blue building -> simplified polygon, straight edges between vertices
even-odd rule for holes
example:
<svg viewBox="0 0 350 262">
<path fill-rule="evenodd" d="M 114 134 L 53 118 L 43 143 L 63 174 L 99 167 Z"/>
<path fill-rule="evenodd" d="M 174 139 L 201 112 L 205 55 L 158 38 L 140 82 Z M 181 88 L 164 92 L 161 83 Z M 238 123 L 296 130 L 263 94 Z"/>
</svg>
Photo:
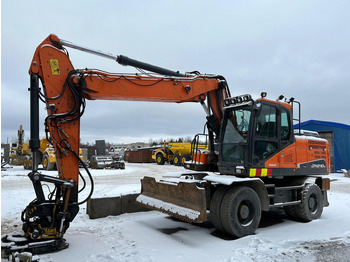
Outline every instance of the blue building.
<svg viewBox="0 0 350 262">
<path fill-rule="evenodd" d="M 350 126 L 348 125 L 333 122 L 313 120 L 309 120 L 301 123 L 301 129 L 306 130 L 317 131 L 321 137 L 327 139 L 329 143 L 330 147 L 331 157 L 331 172 L 339 172 L 343 169 L 350 170 Z M 295 129 L 300 128 L 298 124 L 294 125 Z"/>
</svg>

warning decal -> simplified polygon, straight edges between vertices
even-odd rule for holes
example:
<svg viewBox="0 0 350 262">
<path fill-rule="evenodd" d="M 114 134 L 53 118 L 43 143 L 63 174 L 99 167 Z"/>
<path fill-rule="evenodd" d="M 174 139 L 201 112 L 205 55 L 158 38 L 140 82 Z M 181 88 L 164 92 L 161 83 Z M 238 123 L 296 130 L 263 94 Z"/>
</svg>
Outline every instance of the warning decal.
<svg viewBox="0 0 350 262">
<path fill-rule="evenodd" d="M 261 168 L 251 168 L 250 171 L 249 176 L 252 177 L 261 177 L 272 176 L 272 173 L 273 169 Z"/>
<path fill-rule="evenodd" d="M 50 59 L 50 64 L 52 75 L 60 75 L 60 71 L 58 59 Z"/>
</svg>

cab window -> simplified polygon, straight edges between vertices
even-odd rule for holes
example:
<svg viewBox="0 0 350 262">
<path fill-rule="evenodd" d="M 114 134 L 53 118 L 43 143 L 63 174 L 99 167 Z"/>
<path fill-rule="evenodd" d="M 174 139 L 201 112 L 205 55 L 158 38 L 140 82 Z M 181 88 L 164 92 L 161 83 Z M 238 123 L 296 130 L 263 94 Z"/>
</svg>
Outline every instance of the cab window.
<svg viewBox="0 0 350 262">
<path fill-rule="evenodd" d="M 238 109 L 237 108 L 233 109 L 227 109 L 225 112 L 225 118 L 223 138 L 221 150 L 222 150 L 222 158 L 224 162 L 230 162 L 239 164 L 243 164 L 244 162 L 246 151 L 249 125 L 250 117 L 251 113 L 250 108 L 242 108 Z"/>
<path fill-rule="evenodd" d="M 282 107 L 281 112 L 281 142 L 282 146 L 288 144 L 290 137 L 291 134 L 289 133 L 291 132 L 290 123 L 288 115 L 288 112 L 284 109 Z"/>
<path fill-rule="evenodd" d="M 278 149 L 277 136 L 278 136 L 277 129 L 278 131 L 277 118 L 277 111 L 276 107 L 263 104 L 259 115 L 257 121 L 255 133 L 256 141 L 255 139 L 254 151 L 255 159 L 259 161 L 266 159 L 275 153 Z"/>
<path fill-rule="evenodd" d="M 277 123 L 276 112 L 276 108 L 271 106 L 263 105 L 262 108 L 261 112 L 258 118 L 256 129 L 256 134 L 257 136 L 273 138 L 277 138 Z"/>
</svg>

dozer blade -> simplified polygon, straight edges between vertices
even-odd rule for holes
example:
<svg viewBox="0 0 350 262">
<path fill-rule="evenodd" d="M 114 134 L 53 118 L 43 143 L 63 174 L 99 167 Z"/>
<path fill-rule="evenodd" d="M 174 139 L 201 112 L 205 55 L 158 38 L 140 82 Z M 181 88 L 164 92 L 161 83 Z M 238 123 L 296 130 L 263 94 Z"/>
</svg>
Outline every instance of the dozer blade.
<svg viewBox="0 0 350 262">
<path fill-rule="evenodd" d="M 157 210 L 170 215 L 186 222 L 195 223 L 199 223 L 207 221 L 206 206 L 206 194 L 204 188 L 198 188 L 195 182 L 183 182 L 175 183 L 164 181 L 157 182 L 153 177 L 144 177 L 141 181 L 142 188 L 141 189 L 141 193 L 137 198 L 135 203 L 153 210 Z"/>
<path fill-rule="evenodd" d="M 16 156 L 12 157 L 11 161 L 11 165 L 17 165 L 15 166 L 19 165 L 23 165 L 25 157 L 26 156 Z"/>
</svg>

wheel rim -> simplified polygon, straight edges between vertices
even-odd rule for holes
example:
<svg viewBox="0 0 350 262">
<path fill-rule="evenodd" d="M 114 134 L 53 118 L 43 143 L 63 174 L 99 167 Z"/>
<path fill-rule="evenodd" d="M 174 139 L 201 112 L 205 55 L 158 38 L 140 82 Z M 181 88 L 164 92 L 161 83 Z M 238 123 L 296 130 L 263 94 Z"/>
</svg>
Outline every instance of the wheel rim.
<svg viewBox="0 0 350 262">
<path fill-rule="evenodd" d="M 44 159 L 44 164 L 43 162 L 44 168 L 46 168 L 48 163 L 47 164 L 47 159 Z"/>
<path fill-rule="evenodd" d="M 238 207 L 237 212 L 237 214 L 238 220 L 242 227 L 243 226 L 249 226 L 253 221 L 254 216 L 254 212 L 252 204 L 250 201 L 242 201 Z"/>
<path fill-rule="evenodd" d="M 308 202 L 308 206 L 311 213 L 313 213 L 313 214 L 317 212 L 318 208 L 317 198 L 315 194 L 311 194 L 313 195 L 310 195 Z"/>
<path fill-rule="evenodd" d="M 161 163 L 161 157 L 159 155 L 157 158 L 157 162 L 160 163 Z"/>
</svg>

